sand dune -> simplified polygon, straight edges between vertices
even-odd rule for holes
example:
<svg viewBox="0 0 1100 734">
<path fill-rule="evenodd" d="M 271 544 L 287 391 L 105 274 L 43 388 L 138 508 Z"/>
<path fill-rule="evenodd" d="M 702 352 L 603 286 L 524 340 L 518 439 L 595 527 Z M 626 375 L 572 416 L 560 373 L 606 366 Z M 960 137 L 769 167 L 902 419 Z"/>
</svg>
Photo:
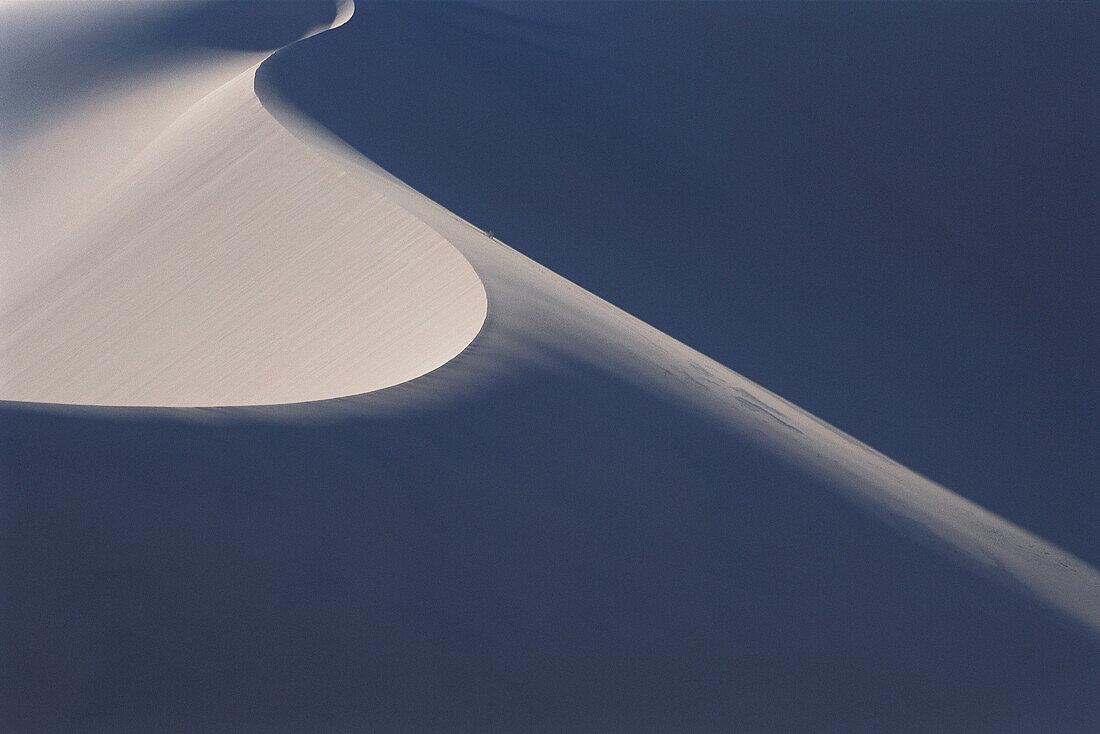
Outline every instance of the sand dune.
<svg viewBox="0 0 1100 734">
<path fill-rule="evenodd" d="M 42 228 L 29 219 L 14 249 L 0 326 L 0 392 L 8 483 L 3 493 L 6 643 L 13 653 L 5 678 L 5 717 L 20 728 L 131 729 L 615 730 L 666 729 L 996 728 L 1012 721 L 1092 721 L 1100 622 L 1100 572 L 1068 552 L 908 469 L 729 369 L 564 279 L 415 191 L 325 131 L 281 93 L 268 63 L 173 73 L 191 80 L 156 112 L 163 128 L 131 136 L 116 164 L 80 178 L 95 199 L 78 218 Z M 972 702 L 1005 698 L 1003 709 Z"/>
<path fill-rule="evenodd" d="M 96 146 L 98 170 L 77 169 L 75 193 L 41 185 L 59 174 L 35 159 L 23 160 L 8 171 L 11 188 L 34 192 L 44 201 L 17 203 L 19 222 L 5 254 L 6 284 L 0 392 L 7 399 L 78 404 L 192 406 L 300 402 L 366 392 L 414 378 L 449 360 L 470 342 L 485 318 L 486 298 L 476 275 L 457 252 L 421 222 L 324 161 L 292 137 L 261 108 L 253 92 L 253 67 L 249 67 L 190 107 L 116 172 L 107 186 L 95 186 L 153 124 L 242 61 L 236 57 L 213 70 L 177 68 L 159 84 L 182 90 L 163 101 L 144 87 L 131 96 L 160 103 L 150 111 L 110 97 L 101 104 L 125 120 L 136 114 L 145 124 L 121 137 L 103 135 L 119 149 L 104 157 Z M 51 152 L 50 140 L 32 139 L 21 146 Z M 100 121 L 81 119 L 76 127 L 102 129 Z M 72 198 L 93 198 L 92 207 L 72 206 Z M 73 125 L 61 125 L 59 134 L 71 139 Z M 54 241 L 62 227 L 72 231 Z"/>
<path fill-rule="evenodd" d="M 1086 563 L 921 476 L 741 376 L 548 271 L 423 197 L 281 106 L 276 98 L 267 100 L 270 108 L 280 110 L 280 119 L 318 149 L 326 149 L 348 169 L 441 233 L 467 257 L 485 284 L 493 316 L 475 343 L 485 347 L 478 356 L 490 362 L 506 359 L 579 362 L 621 378 L 696 415 L 709 416 L 731 431 L 829 481 L 839 492 L 935 544 L 945 546 L 984 573 L 1027 590 L 1077 621 L 1100 640 L 1100 573 Z"/>
<path fill-rule="evenodd" d="M 4 110 L 0 112 L 0 147 L 4 162 L 2 183 L 5 211 L 3 297 L 9 300 L 13 289 L 28 287 L 32 259 L 49 259 L 59 240 L 103 203 L 102 192 L 134 157 L 187 109 L 208 94 L 266 57 L 270 50 L 226 47 L 197 42 L 184 28 L 192 5 L 178 2 L 10 2 L 3 5 L 2 45 Z M 285 42 L 311 31 L 304 26 Z"/>
</svg>

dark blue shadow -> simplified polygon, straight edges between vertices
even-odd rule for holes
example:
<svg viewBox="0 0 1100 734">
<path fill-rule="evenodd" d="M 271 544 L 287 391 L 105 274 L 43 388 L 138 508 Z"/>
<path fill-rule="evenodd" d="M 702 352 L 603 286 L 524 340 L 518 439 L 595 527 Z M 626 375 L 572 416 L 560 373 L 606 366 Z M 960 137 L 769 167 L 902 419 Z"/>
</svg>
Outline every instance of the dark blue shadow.
<svg viewBox="0 0 1100 734">
<path fill-rule="evenodd" d="M 286 97 L 396 176 L 545 265 L 938 481 L 1100 565 L 1100 369 L 1100 133 L 1100 5 L 1016 3 L 360 3 L 350 24 L 304 42 L 264 67 Z"/>
<path fill-rule="evenodd" d="M 372 398 L 362 399 L 364 417 L 322 422 L 252 419 L 245 413 L 133 411 L 127 414 L 6 406 L 3 413 L 4 487 L 0 500 L 3 548 L 4 724 L 9 730 L 700 731 L 980 731 L 1024 726 L 1083 731 L 1100 723 L 1100 651 L 1031 603 L 960 569 L 717 428 L 597 373 L 528 374 L 446 408 L 372 414 Z"/>
<path fill-rule="evenodd" d="M 1100 651 L 1038 606 L 955 566 L 722 430 L 602 374 L 518 372 L 515 380 L 430 409 L 374 410 L 445 378 L 450 366 L 422 381 L 361 399 L 361 417 L 310 421 L 238 411 L 108 411 L 0 405 L 0 727 L 6 730 L 703 731 L 1086 731 L 1100 728 Z M 1095 10 L 1076 5 L 896 5 L 552 4 L 479 7 L 360 3 L 351 25 L 296 46 L 272 66 L 288 97 L 401 178 L 558 271 L 1095 564 L 1100 560 L 1093 275 L 1095 143 L 1087 96 L 1095 91 Z"/>
</svg>

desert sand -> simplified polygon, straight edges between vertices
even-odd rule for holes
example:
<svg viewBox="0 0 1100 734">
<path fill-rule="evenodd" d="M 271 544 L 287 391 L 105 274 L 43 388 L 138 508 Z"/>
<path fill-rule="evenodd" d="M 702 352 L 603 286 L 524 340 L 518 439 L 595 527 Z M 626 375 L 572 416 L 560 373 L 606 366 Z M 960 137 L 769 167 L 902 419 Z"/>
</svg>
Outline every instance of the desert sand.
<svg viewBox="0 0 1100 734">
<path fill-rule="evenodd" d="M 48 640 L 39 656 L 18 642 L 16 722 L 80 722 L 82 726 L 261 727 L 287 721 L 391 727 L 585 725 L 537 708 L 576 695 L 580 713 L 612 730 L 633 721 L 615 710 L 614 658 L 631 659 L 638 679 L 622 683 L 634 696 L 671 687 L 688 705 L 654 706 L 652 721 L 692 727 L 741 720 L 769 728 L 813 723 L 731 701 L 719 684 L 695 684 L 687 669 L 718 670 L 707 650 L 733 644 L 696 639 L 691 628 L 754 628 L 778 650 L 797 616 L 735 600 L 782 598 L 784 570 L 756 580 L 726 566 L 798 568 L 819 550 L 838 589 L 881 560 L 886 569 L 920 568 L 911 588 L 976 594 L 965 620 L 1010 598 L 1051 611 L 1087 649 L 1100 641 L 1100 572 L 1081 559 L 892 460 L 796 406 L 550 271 L 407 186 L 326 132 L 279 95 L 256 54 L 217 54 L 180 63 L 69 110 L 54 127 L 23 132 L 5 157 L 5 202 L 19 202 L 5 240 L 5 290 L 0 325 L 0 386 L 14 479 L 6 493 L 5 565 L 48 568 L 56 584 L 83 582 L 110 601 L 90 607 L 42 589 L 28 570 L 7 578 L 18 590 L 5 607 L 6 634 Z M 716 487 L 751 487 L 757 465 L 765 487 L 807 484 L 793 493 L 760 489 L 760 503 L 779 503 L 777 524 L 742 542 L 717 538 L 749 531 L 756 509 L 709 524 L 706 498 Z M 785 682 L 761 656 L 742 663 L 765 672 L 762 697 L 798 697 L 830 676 L 810 668 Z M 859 638 L 842 620 L 845 601 L 825 594 L 824 611 L 792 639 Z M 818 513 L 859 528 L 852 558 L 827 526 L 770 538 L 785 523 L 811 522 Z M 886 609 L 927 622 L 933 637 L 951 625 L 952 613 L 924 610 L 885 590 Z M 641 610 L 624 622 L 598 592 L 563 607 L 578 583 L 618 590 Z M 190 638 L 208 627 L 230 652 L 204 648 L 195 671 L 182 661 Z M 61 176 L 70 154 L 49 141 L 75 141 L 77 157 L 103 138 L 111 155 L 89 157 Z M 181 638 L 150 644 L 174 613 L 164 600 L 182 595 Z M 35 539 L 38 532 L 61 548 L 94 548 L 73 568 Z M 417 689 L 445 703 L 434 720 L 405 698 Z M 952 640 L 945 631 L 939 643 L 902 633 L 899 657 Z M 374 667 L 402 671 L 373 690 L 357 672 Z M 468 661 L 501 628 L 503 657 Z M 77 458 L 71 478 L 47 458 L 68 446 Z M 226 702 L 207 685 L 242 680 L 240 699 Z M 479 699 L 478 676 L 502 686 L 502 703 Z M 139 662 L 102 672 L 119 644 Z M 471 679 L 443 652 L 449 645 L 479 673 Z M 151 707 L 126 701 L 145 686 L 157 686 Z M 164 503 L 133 497 L 129 473 Z M 650 559 L 637 564 L 597 560 L 602 552 Z M 260 692 L 281 687 L 298 693 L 264 704 Z M 664 618 L 663 605 L 698 596 L 699 601 Z M 826 645 L 821 658 L 843 667 L 845 654 Z M 290 508 L 309 487 L 305 520 Z M 299 666 L 311 684 L 282 668 L 280 656 Z M 446 567 L 422 586 L 414 570 Z M 335 704 L 327 698 L 340 685 L 356 692 Z M 156 576 L 170 579 L 171 590 L 148 591 Z M 320 463 L 308 470 L 286 458 L 300 455 Z M 843 720 L 827 705 L 818 724 Z M 99 585 L 130 572 L 134 584 Z M 678 463 L 694 444 L 705 457 Z M 299 622 L 319 637 L 297 640 Z M 265 629 L 276 651 L 260 653 Z M 182 694 L 157 687 L 177 678 Z M 600 538 L 626 538 L 603 552 Z M 570 669 L 591 691 L 574 690 Z M 65 518 L 99 517 L 83 527 Z M 348 655 L 326 667 L 321 655 Z"/>
<path fill-rule="evenodd" d="M 58 173 L 30 154 L 5 171 L 10 190 L 32 191 L 39 201 L 12 201 L 15 227 L 5 257 L 6 274 L 2 389 L 6 399 L 74 404 L 200 406 L 301 402 L 366 392 L 417 377 L 449 360 L 470 342 L 485 318 L 485 295 L 473 270 L 453 248 L 415 218 L 360 185 L 295 140 L 262 109 L 252 92 L 253 64 L 188 106 L 191 97 L 250 59 L 232 58 L 207 69 L 203 63 L 174 69 L 160 83 L 180 92 L 161 99 L 143 86 L 101 106 L 117 115 L 109 124 L 84 117 L 50 130 L 48 139 L 20 140 L 22 149 L 52 152 L 54 135 L 96 152 L 97 170 L 77 167 L 73 191 L 38 183 Z M 117 163 L 141 141 L 148 127 L 185 109 L 120 168 Z M 151 112 L 131 100 L 156 101 Z M 121 150 L 99 149 L 99 137 Z"/>
</svg>

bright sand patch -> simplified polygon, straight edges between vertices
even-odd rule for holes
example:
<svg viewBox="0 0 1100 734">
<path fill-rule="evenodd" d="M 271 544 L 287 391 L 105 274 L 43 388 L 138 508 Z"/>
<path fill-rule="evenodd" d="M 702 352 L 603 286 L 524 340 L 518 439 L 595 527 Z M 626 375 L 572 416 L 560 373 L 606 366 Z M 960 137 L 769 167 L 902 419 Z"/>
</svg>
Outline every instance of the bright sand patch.
<svg viewBox="0 0 1100 734">
<path fill-rule="evenodd" d="M 101 405 L 213 406 L 302 402 L 366 392 L 412 379 L 448 361 L 474 339 L 486 317 L 486 295 L 477 276 L 462 255 L 424 223 L 303 145 L 262 109 L 253 89 L 253 66 L 191 107 L 140 152 L 102 192 L 92 186 L 103 174 L 86 177 L 82 191 L 52 191 L 31 165 L 24 166 L 29 181 L 10 168 L 8 181 L 39 192 L 37 217 L 21 214 L 22 226 L 5 238 L 5 285 L 0 327 L 0 397 L 10 400 Z M 188 94 L 226 72 L 224 64 L 178 85 Z M 83 221 L 72 210 L 83 195 L 95 200 Z M 181 103 L 174 97 L 164 103 L 170 110 Z"/>
<path fill-rule="evenodd" d="M 893 461 L 743 377 L 566 281 L 469 225 L 363 159 L 273 105 L 269 114 L 254 95 L 251 73 L 245 73 L 192 108 L 135 160 L 104 195 L 102 206 L 31 276 L 0 318 L 3 399 L 120 405 L 196 405 L 284 403 L 361 393 L 407 380 L 446 363 L 476 336 L 480 347 L 461 370 L 523 370 L 525 364 L 585 363 L 735 434 L 830 484 L 839 494 L 1004 583 L 1042 601 L 1096 636 L 1100 633 L 1100 573 L 1078 558 Z M 369 412 L 370 400 L 320 405 L 315 410 Z M 307 411 L 295 407 L 279 415 L 303 418 Z M 489 298 L 495 316 L 482 331 Z M 453 381 L 457 372 L 448 368 L 438 378 Z"/>
</svg>

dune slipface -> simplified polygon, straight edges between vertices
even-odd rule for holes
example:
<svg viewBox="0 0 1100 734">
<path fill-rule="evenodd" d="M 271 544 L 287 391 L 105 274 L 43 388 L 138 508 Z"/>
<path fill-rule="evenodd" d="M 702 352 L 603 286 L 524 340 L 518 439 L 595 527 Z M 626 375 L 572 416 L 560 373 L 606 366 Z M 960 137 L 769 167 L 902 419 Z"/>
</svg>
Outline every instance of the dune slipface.
<svg viewBox="0 0 1100 734">
<path fill-rule="evenodd" d="M 1088 729 L 1100 720 L 1100 575 L 1089 563 L 888 458 L 763 388 L 552 272 L 420 194 L 326 131 L 280 85 L 279 71 L 314 53 L 337 69 L 320 36 L 243 71 L 187 108 L 120 171 L 41 269 L 24 269 L 4 317 L 2 545 L 3 549 L 3 721 L 18 730 L 729 731 Z"/>
</svg>

